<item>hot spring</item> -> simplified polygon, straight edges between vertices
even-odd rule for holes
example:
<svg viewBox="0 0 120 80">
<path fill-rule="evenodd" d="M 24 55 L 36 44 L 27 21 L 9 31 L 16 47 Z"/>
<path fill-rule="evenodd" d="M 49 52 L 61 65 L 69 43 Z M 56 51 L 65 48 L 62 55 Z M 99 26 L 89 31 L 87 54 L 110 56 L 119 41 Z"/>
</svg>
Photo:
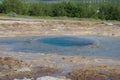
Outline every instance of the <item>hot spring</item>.
<svg viewBox="0 0 120 80">
<path fill-rule="evenodd" d="M 85 46 L 96 44 L 95 43 L 95 41 L 85 38 L 69 37 L 47 37 L 49 38 L 44 38 L 37 41 L 40 42 L 51 45 L 60 46 L 66 47 L 71 46 L 82 46 L 80 47 Z"/>
<path fill-rule="evenodd" d="M 120 38 L 116 37 L 97 36 L 96 36 L 33 36 L 29 37 L 14 37 L 0 38 L 0 52 L 5 52 L 3 51 L 12 52 L 22 52 L 28 54 L 30 53 L 35 54 L 42 53 L 47 54 L 51 54 L 68 55 L 74 55 L 89 56 L 106 57 L 114 58 L 116 59 L 120 59 Z"/>
</svg>

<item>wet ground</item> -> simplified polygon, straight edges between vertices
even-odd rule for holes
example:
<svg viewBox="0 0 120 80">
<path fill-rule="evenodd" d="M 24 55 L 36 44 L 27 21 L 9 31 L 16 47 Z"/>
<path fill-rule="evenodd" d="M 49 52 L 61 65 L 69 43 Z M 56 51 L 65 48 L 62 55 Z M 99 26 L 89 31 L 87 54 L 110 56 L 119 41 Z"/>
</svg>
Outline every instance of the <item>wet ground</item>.
<svg viewBox="0 0 120 80">
<path fill-rule="evenodd" d="M 6 51 L 11 52 L 24 52 L 27 56 L 30 53 L 36 54 L 37 53 L 51 54 L 50 53 L 61 55 L 79 55 L 84 56 L 99 57 L 116 59 L 120 59 L 120 38 L 116 37 L 94 36 L 34 36 L 32 37 L 13 37 L 1 38 L 0 41 L 0 51 L 2 52 Z"/>
</svg>

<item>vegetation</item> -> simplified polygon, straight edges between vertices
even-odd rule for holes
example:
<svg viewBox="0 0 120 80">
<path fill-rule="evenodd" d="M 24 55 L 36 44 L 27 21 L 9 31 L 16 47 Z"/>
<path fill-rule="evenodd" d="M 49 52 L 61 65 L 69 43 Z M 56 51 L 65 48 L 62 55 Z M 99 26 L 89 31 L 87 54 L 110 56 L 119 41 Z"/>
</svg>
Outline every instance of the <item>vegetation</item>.
<svg viewBox="0 0 120 80">
<path fill-rule="evenodd" d="M 41 1 L 46 1 L 47 0 L 37 0 L 35 1 L 40 1 L 40 2 L 36 3 L 31 2 L 27 2 L 31 0 L 3 0 L 1 4 L 0 2 L 0 13 L 5 13 L 7 14 L 11 12 L 21 15 L 36 16 L 43 16 L 60 17 L 67 17 L 84 18 L 93 18 L 97 19 L 96 18 L 104 20 L 120 20 L 120 5 L 119 0 L 118 0 L 114 1 L 114 4 L 113 1 L 114 0 L 109 0 L 105 2 L 103 1 L 105 0 L 90 0 L 86 2 L 83 1 L 85 0 L 75 0 L 74 2 L 70 2 L 74 0 L 66 0 L 66 2 L 52 3 L 41 2 Z M 57 0 L 53 0 L 51 1 L 56 1 Z M 52 0 L 48 0 L 47 1 L 50 1 Z M 117 1 L 117 4 L 116 2 Z M 99 4 L 96 4 L 97 3 Z"/>
<path fill-rule="evenodd" d="M 120 20 L 120 5 L 118 4 L 113 5 L 111 4 L 105 4 L 101 6 L 99 10 L 100 11 L 98 16 L 100 19 L 113 20 Z"/>
<path fill-rule="evenodd" d="M 73 80 L 119 80 L 120 79 L 120 75 L 119 71 L 109 70 L 110 71 L 104 70 L 105 71 L 97 70 L 91 70 L 87 69 L 83 70 L 79 69 L 80 70 L 75 71 L 77 70 L 70 72 L 67 76 L 67 77 Z"/>
</svg>

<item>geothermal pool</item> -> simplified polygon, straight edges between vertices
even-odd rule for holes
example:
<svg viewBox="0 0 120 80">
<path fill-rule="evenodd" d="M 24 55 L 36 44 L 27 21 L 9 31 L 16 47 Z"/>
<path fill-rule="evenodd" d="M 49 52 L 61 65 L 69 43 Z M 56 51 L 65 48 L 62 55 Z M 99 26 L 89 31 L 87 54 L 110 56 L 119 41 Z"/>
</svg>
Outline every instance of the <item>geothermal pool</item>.
<svg viewBox="0 0 120 80">
<path fill-rule="evenodd" d="M 40 42 L 51 45 L 60 46 L 66 47 L 75 46 L 81 47 L 85 46 L 92 45 L 96 42 L 90 39 L 85 38 L 71 37 L 46 37 L 48 38 L 39 39 L 38 42 Z"/>
<path fill-rule="evenodd" d="M 89 56 L 102 57 L 106 57 L 111 58 L 120 59 L 120 38 L 116 37 L 96 36 L 33 36 L 31 37 L 12 37 L 0 38 L 0 52 L 6 51 L 11 52 L 25 52 L 26 54 L 33 53 L 33 54 L 42 53 L 47 54 L 47 53 L 51 54 L 51 53 L 63 55 L 76 55 Z"/>
</svg>

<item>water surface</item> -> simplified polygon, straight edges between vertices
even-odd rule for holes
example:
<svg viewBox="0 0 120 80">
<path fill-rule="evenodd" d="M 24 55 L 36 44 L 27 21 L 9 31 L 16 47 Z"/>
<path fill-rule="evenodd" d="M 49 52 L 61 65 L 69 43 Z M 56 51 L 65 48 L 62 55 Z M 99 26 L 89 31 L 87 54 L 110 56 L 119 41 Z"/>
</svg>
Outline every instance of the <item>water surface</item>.
<svg viewBox="0 0 120 80">
<path fill-rule="evenodd" d="M 46 53 L 44 54 L 51 53 L 63 55 L 76 55 L 91 56 L 104 57 L 108 57 L 118 59 L 120 59 L 120 38 L 114 37 L 110 37 L 94 36 L 34 36 L 30 37 L 14 37 L 0 38 L 0 49 L 1 53 L 3 51 L 24 52 L 27 54 L 32 53 L 34 54 L 39 53 Z"/>
<path fill-rule="evenodd" d="M 95 43 L 95 41 L 90 39 L 85 38 L 73 37 L 67 37 L 63 36 L 65 37 L 49 37 L 37 40 L 39 41 L 37 42 L 40 42 L 51 45 L 59 46 L 63 47 L 62 46 L 64 47 L 73 46 L 80 46 L 78 47 L 82 46 L 80 47 L 85 46 L 96 44 Z"/>
</svg>

